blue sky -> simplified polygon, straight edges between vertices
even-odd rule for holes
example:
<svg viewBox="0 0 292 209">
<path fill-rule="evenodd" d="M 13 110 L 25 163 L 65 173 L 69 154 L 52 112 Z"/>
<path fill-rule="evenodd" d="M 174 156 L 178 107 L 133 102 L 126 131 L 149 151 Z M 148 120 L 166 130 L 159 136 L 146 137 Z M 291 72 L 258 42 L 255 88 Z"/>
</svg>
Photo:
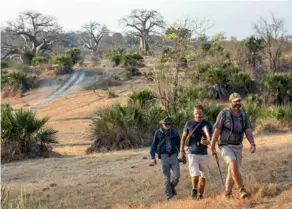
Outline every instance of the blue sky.
<svg viewBox="0 0 292 209">
<path fill-rule="evenodd" d="M 240 39 L 244 38 L 253 33 L 252 26 L 260 17 L 269 18 L 272 11 L 277 18 L 285 19 L 285 28 L 292 34 L 292 1 L 221 1 L 217 0 L 211 1 L 171 0 L 80 0 L 5 0 L 0 2 L 1 11 L 0 15 L 1 25 L 4 25 L 6 21 L 15 19 L 19 13 L 28 10 L 32 10 L 40 12 L 44 14 L 55 16 L 60 24 L 66 31 L 73 30 L 78 30 L 82 25 L 92 21 L 97 21 L 107 25 L 110 30 L 118 32 L 123 32 L 123 28 L 119 24 L 120 18 L 129 14 L 132 9 L 154 9 L 160 12 L 168 24 L 170 24 L 185 17 L 196 18 L 200 20 L 206 18 L 210 20 L 215 24 L 212 28 L 208 30 L 207 35 L 213 35 L 220 32 L 224 33 L 226 37 L 234 36 Z"/>
</svg>

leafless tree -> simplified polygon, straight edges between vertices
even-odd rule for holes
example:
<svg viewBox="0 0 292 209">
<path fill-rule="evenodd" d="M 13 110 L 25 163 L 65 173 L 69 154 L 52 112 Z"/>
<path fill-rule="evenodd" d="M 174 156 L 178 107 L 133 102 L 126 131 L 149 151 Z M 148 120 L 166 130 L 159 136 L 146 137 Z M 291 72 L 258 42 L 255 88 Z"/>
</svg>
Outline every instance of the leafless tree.
<svg viewBox="0 0 292 209">
<path fill-rule="evenodd" d="M 63 38 L 62 31 L 61 27 L 57 23 L 54 17 L 44 15 L 40 13 L 32 11 L 25 11 L 27 12 L 20 13 L 18 17 L 15 21 L 9 21 L 6 26 L 5 31 L 13 35 L 21 37 L 24 42 L 25 47 L 29 49 L 33 53 L 37 54 L 46 50 L 50 50 L 52 46 Z"/>
<path fill-rule="evenodd" d="M 262 18 L 255 24 L 254 25 L 254 29 L 259 37 L 264 39 L 265 45 L 266 54 L 268 55 L 269 63 L 269 67 L 272 73 L 273 72 L 277 72 L 280 63 L 280 59 L 284 45 L 285 45 L 284 34 L 285 33 L 284 22 L 283 20 L 275 18 L 275 17 L 272 13 L 271 22 L 263 18 Z"/>
<path fill-rule="evenodd" d="M 121 23 L 126 27 L 128 27 L 132 29 L 131 33 L 140 38 L 140 49 L 143 53 L 147 54 L 150 52 L 149 39 L 149 35 L 157 33 L 156 29 L 159 28 L 163 28 L 165 23 L 164 22 L 162 15 L 158 12 L 154 10 L 149 11 L 145 10 L 137 10 L 137 9 L 131 11 L 130 15 L 121 19 Z"/>
<path fill-rule="evenodd" d="M 92 54 L 95 58 L 98 54 L 98 49 L 100 45 L 101 41 L 105 34 L 108 34 L 109 32 L 108 28 L 104 25 L 102 25 L 99 23 L 95 21 L 94 21 L 87 24 L 86 23 L 83 27 L 82 25 L 83 33 L 84 35 L 81 36 L 81 38 L 85 47 L 91 51 L 92 51 Z"/>
</svg>

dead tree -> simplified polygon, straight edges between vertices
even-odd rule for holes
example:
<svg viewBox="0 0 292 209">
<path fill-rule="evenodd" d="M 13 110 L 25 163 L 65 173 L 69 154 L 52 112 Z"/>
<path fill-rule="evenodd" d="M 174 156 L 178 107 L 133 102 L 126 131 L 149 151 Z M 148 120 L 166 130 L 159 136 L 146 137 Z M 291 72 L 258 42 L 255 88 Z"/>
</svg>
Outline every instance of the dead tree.
<svg viewBox="0 0 292 209">
<path fill-rule="evenodd" d="M 280 19 L 276 19 L 272 13 L 272 18 L 271 22 L 269 22 L 265 19 L 261 18 L 255 25 L 254 23 L 254 29 L 259 37 L 263 39 L 265 43 L 265 50 L 269 60 L 269 65 L 270 71 L 274 73 L 278 71 L 279 66 L 280 62 L 280 57 L 282 53 L 285 42 L 284 38 L 284 34 L 285 30 L 284 27 L 284 21 Z"/>
</svg>

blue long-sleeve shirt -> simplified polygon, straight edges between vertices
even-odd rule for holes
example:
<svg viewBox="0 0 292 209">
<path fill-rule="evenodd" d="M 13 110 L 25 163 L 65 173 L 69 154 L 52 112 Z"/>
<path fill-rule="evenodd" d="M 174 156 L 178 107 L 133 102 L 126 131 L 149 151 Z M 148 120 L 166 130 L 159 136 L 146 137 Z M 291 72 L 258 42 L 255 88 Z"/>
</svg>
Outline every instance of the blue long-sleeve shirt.
<svg viewBox="0 0 292 209">
<path fill-rule="evenodd" d="M 160 129 L 156 130 L 153 138 L 153 142 L 151 146 L 150 151 L 151 159 L 155 159 L 155 154 L 158 146 L 159 140 L 160 138 L 160 148 L 161 154 L 165 154 L 168 153 L 166 147 L 166 139 L 165 141 L 166 136 L 161 127 Z M 177 131 L 173 128 L 171 128 L 170 131 L 171 149 L 171 154 L 178 153 L 180 149 L 180 137 Z"/>
</svg>

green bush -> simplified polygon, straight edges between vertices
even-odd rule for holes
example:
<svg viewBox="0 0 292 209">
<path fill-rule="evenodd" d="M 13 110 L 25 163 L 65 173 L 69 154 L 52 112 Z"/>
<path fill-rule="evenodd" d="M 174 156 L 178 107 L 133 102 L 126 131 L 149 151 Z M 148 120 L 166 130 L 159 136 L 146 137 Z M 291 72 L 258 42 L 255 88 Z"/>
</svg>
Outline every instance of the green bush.
<svg viewBox="0 0 292 209">
<path fill-rule="evenodd" d="M 205 86 L 199 84 L 195 86 L 190 85 L 182 86 L 179 88 L 178 95 L 178 102 L 179 108 L 185 108 L 185 105 L 191 102 L 193 102 L 197 100 L 198 99 L 202 100 L 205 99 L 209 99 L 213 96 L 211 94 Z"/>
<path fill-rule="evenodd" d="M 144 60 L 142 56 L 138 54 L 124 54 L 121 61 L 124 66 L 128 66 L 143 67 L 144 65 Z"/>
<path fill-rule="evenodd" d="M 35 66 L 40 64 L 43 63 L 47 63 L 48 62 L 47 58 L 46 58 L 42 56 L 36 56 L 34 57 L 33 58 L 31 62 L 32 64 L 33 65 Z"/>
<path fill-rule="evenodd" d="M 28 154 L 31 156 L 40 156 L 43 151 L 47 151 L 51 149 L 50 143 L 56 143 L 56 139 L 55 137 L 56 131 L 50 128 L 46 128 L 45 125 L 48 122 L 49 118 L 44 118 L 40 120 L 36 118 L 35 113 L 31 111 L 22 109 L 17 110 L 13 110 L 9 105 L 1 105 L 1 125 L 2 129 L 1 138 L 1 143 L 2 149 L 6 150 L 10 150 L 10 152 L 6 153 L 9 156 L 2 156 L 6 159 L 11 157 L 10 154 L 15 153 L 19 155 Z"/>
<path fill-rule="evenodd" d="M 1 61 L 1 69 L 8 68 L 9 67 L 9 63 L 6 61 Z"/>
<path fill-rule="evenodd" d="M 292 74 L 265 74 L 261 82 L 261 89 L 263 93 L 264 97 L 266 103 L 280 104 L 288 104 L 292 102 Z"/>
<path fill-rule="evenodd" d="M 25 91 L 29 89 L 29 85 L 27 76 L 25 73 L 18 71 L 12 71 L 5 75 L 2 75 L 1 78 L 1 89 L 9 92 L 13 92 L 18 90 Z"/>
<path fill-rule="evenodd" d="M 71 57 L 73 65 L 78 63 L 78 62 L 82 61 L 80 54 L 81 56 L 81 50 L 78 48 L 72 48 L 70 49 L 69 49 L 65 51 L 65 55 L 69 56 L 70 57 Z"/>
<path fill-rule="evenodd" d="M 292 106 L 285 105 L 283 106 L 271 106 L 267 108 L 265 108 L 265 117 L 277 120 L 282 122 L 286 122 L 291 123 L 292 121 Z"/>
<path fill-rule="evenodd" d="M 31 65 L 32 60 L 35 55 L 34 53 L 28 51 L 24 53 L 22 57 L 23 59 L 23 63 L 26 64 Z"/>
<path fill-rule="evenodd" d="M 71 68 L 73 64 L 72 58 L 70 56 L 63 54 L 59 55 L 56 55 L 52 57 L 53 64 L 57 64 L 61 66 Z"/>
<path fill-rule="evenodd" d="M 123 78 L 127 79 L 131 79 L 132 77 L 132 73 L 129 71 L 125 70 L 122 75 L 123 77 Z"/>
<path fill-rule="evenodd" d="M 156 98 L 150 89 L 143 89 L 145 90 L 138 91 L 134 91 L 129 97 L 129 103 L 134 104 L 139 104 L 141 108 L 142 108 L 149 104 L 153 104 L 155 102 Z"/>
<path fill-rule="evenodd" d="M 122 58 L 124 55 L 126 53 L 124 48 L 117 48 L 107 55 L 107 57 L 110 61 L 114 63 L 114 66 L 117 66 L 121 64 L 122 62 Z"/>
</svg>

